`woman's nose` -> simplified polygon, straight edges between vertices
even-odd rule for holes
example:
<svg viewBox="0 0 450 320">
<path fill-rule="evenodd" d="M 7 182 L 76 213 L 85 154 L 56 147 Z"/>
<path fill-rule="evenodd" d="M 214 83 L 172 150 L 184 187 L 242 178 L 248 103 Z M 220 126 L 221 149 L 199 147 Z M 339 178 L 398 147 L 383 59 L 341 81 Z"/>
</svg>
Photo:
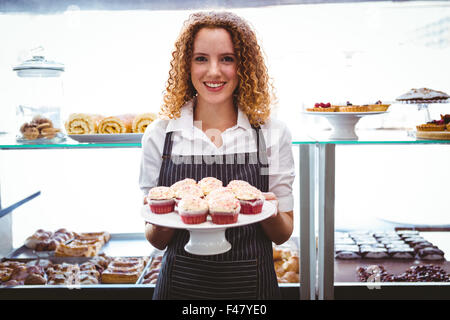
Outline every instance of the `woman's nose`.
<svg viewBox="0 0 450 320">
<path fill-rule="evenodd" d="M 220 74 L 220 66 L 218 62 L 219 61 L 211 61 L 209 66 L 208 71 L 209 75 L 216 75 Z"/>
</svg>

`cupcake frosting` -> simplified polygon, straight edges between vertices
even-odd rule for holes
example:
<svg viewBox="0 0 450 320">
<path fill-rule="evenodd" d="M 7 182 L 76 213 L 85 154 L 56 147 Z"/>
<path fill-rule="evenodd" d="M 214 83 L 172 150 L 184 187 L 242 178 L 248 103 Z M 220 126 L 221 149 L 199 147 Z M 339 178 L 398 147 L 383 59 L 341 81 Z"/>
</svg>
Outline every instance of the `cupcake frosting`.
<svg viewBox="0 0 450 320">
<path fill-rule="evenodd" d="M 177 188 L 174 192 L 176 198 L 183 198 L 187 196 L 203 197 L 204 195 L 203 190 L 196 184 L 186 184 Z"/>
<path fill-rule="evenodd" d="M 213 177 L 206 177 L 201 180 L 200 180 L 198 184 L 202 189 L 205 195 L 209 194 L 212 190 L 222 187 L 223 187 L 223 182 Z"/>
<path fill-rule="evenodd" d="M 235 213 L 240 211 L 240 202 L 235 197 L 231 196 L 220 196 L 222 197 L 217 197 L 209 200 L 208 202 L 210 210 L 210 211 L 219 212 L 224 212 Z"/>
<path fill-rule="evenodd" d="M 260 199 L 264 199 L 262 192 L 258 189 L 250 185 L 248 186 L 243 186 L 239 188 L 237 188 L 234 192 L 236 197 L 241 200 L 249 200 Z"/>
<path fill-rule="evenodd" d="M 220 197 L 224 195 L 226 196 L 228 195 L 234 197 L 234 193 L 232 192 L 231 188 L 227 187 L 221 187 L 211 191 L 206 197 L 207 200 L 217 197 Z"/>
<path fill-rule="evenodd" d="M 186 196 L 179 202 L 178 207 L 180 209 L 184 211 L 198 211 L 207 210 L 208 208 L 208 203 L 206 200 L 199 197 L 190 196 Z"/>
<path fill-rule="evenodd" d="M 155 200 L 159 200 L 172 199 L 174 196 L 174 194 L 170 187 L 160 186 L 159 187 L 155 187 L 149 190 L 148 197 L 150 199 Z"/>
<path fill-rule="evenodd" d="M 234 191 L 239 189 L 240 188 L 250 186 L 250 185 L 247 181 L 241 180 L 233 180 L 229 182 L 227 186 L 229 188 L 234 192 Z"/>
<path fill-rule="evenodd" d="M 172 184 L 172 186 L 170 187 L 176 194 L 176 191 L 180 188 L 182 188 L 187 185 L 195 185 L 197 184 L 195 180 L 190 178 L 187 178 L 182 180 L 175 182 L 177 183 Z"/>
</svg>

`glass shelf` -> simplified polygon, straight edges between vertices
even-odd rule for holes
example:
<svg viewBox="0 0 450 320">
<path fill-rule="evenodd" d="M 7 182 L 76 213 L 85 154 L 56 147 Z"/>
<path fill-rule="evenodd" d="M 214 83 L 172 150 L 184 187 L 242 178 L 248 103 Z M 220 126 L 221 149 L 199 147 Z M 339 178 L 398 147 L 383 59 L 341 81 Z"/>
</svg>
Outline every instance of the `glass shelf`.
<svg viewBox="0 0 450 320">
<path fill-rule="evenodd" d="M 293 145 L 322 144 L 350 145 L 367 144 L 450 144 L 450 140 L 436 140 L 416 139 L 412 131 L 402 130 L 356 130 L 359 140 L 330 140 L 328 137 L 331 131 L 319 131 L 308 134 L 294 134 L 292 143 Z M 60 149 L 69 148 L 140 148 L 142 143 L 80 143 L 72 139 L 68 138 L 63 143 L 55 144 L 24 144 L 18 143 L 13 135 L 4 134 L 0 136 L 0 149 Z"/>
</svg>

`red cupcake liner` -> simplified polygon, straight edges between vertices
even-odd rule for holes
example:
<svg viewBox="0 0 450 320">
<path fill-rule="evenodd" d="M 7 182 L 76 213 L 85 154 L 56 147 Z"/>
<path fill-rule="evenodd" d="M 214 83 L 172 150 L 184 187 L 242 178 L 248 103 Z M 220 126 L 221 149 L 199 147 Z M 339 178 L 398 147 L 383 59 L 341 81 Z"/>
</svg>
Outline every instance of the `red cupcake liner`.
<svg viewBox="0 0 450 320">
<path fill-rule="evenodd" d="M 212 221 L 212 223 L 217 224 L 229 224 L 236 223 L 238 219 L 238 213 L 233 214 L 227 213 L 211 213 Z"/>
<path fill-rule="evenodd" d="M 241 205 L 240 213 L 243 214 L 258 214 L 262 212 L 263 202 L 265 201 L 258 199 L 254 200 L 240 200 L 240 207 Z"/>
<path fill-rule="evenodd" d="M 163 200 L 165 201 L 150 201 L 149 205 L 152 212 L 156 214 L 165 214 L 170 213 L 174 211 L 175 202 L 172 200 L 173 201 L 167 200 Z"/>
<path fill-rule="evenodd" d="M 184 223 L 189 224 L 199 224 L 207 221 L 207 214 L 199 214 L 197 215 L 181 215 L 181 218 Z"/>
</svg>

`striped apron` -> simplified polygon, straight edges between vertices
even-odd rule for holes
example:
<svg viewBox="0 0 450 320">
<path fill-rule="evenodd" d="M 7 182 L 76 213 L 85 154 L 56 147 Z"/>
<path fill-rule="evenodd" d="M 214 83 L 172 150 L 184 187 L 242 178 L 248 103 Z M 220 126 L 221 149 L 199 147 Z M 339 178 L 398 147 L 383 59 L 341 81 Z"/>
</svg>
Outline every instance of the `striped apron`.
<svg viewBox="0 0 450 320">
<path fill-rule="evenodd" d="M 190 238 L 187 230 L 176 229 L 164 255 L 161 268 L 155 289 L 153 299 L 208 299 L 212 300 L 225 299 L 280 299 L 280 293 L 274 268 L 273 259 L 272 242 L 265 234 L 259 223 L 227 229 L 225 235 L 232 246 L 231 250 L 222 254 L 203 256 L 194 255 L 185 251 L 184 247 Z M 166 134 L 158 186 L 169 186 L 178 181 L 187 178 L 191 178 L 198 181 L 205 177 L 211 176 L 221 180 L 225 186 L 232 180 L 245 180 L 262 191 L 268 192 L 268 163 L 264 136 L 259 128 L 253 128 L 254 137 L 257 145 L 257 151 L 253 153 L 243 153 L 209 156 L 180 156 L 172 155 L 172 131 Z"/>
</svg>

